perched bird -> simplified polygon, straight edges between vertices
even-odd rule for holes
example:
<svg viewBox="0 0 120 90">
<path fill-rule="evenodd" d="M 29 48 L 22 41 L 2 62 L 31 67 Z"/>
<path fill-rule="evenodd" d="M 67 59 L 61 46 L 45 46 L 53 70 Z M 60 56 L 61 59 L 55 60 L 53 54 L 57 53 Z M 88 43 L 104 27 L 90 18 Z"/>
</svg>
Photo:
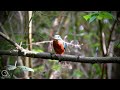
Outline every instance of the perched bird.
<svg viewBox="0 0 120 90">
<path fill-rule="evenodd" d="M 60 55 L 64 54 L 66 47 L 67 49 L 67 44 L 63 41 L 60 35 L 55 35 L 53 38 L 53 47 L 57 55 L 58 54 L 62 54 Z"/>
</svg>

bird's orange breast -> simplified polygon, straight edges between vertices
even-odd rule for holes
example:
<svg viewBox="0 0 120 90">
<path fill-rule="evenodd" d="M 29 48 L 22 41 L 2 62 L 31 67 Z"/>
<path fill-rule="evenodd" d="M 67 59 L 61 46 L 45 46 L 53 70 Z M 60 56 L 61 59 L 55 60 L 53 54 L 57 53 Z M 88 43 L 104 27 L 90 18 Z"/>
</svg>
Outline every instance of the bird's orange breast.
<svg viewBox="0 0 120 90">
<path fill-rule="evenodd" d="M 57 54 L 64 54 L 64 50 L 65 52 L 63 42 L 58 40 L 53 40 L 53 46 L 56 53 Z"/>
</svg>

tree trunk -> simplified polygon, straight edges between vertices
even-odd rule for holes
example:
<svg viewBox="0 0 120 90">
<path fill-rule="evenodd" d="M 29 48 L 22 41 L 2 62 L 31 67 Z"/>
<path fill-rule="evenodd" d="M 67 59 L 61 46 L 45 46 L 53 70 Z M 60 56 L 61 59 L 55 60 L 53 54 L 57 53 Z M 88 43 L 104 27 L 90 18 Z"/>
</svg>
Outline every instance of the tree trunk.
<svg viewBox="0 0 120 90">
<path fill-rule="evenodd" d="M 116 40 L 114 47 L 114 56 L 116 57 L 120 57 L 120 46 L 119 48 L 120 44 L 120 35 L 119 28 L 117 28 L 115 31 L 115 42 Z M 120 79 L 120 63 L 116 63 L 112 64 L 112 74 L 111 79 Z M 118 11 L 116 16 L 118 21 L 119 21 L 120 13 L 120 11 L 119 13 Z M 120 22 L 118 22 L 117 25 L 119 25 L 120 25 Z M 116 26 L 118 27 L 120 26 Z"/>
<path fill-rule="evenodd" d="M 112 66 L 112 79 L 120 79 L 120 64 L 118 63 L 114 63 Z M 118 47 L 114 48 L 114 53 L 118 58 L 120 55 L 120 48 L 116 48 Z"/>
</svg>

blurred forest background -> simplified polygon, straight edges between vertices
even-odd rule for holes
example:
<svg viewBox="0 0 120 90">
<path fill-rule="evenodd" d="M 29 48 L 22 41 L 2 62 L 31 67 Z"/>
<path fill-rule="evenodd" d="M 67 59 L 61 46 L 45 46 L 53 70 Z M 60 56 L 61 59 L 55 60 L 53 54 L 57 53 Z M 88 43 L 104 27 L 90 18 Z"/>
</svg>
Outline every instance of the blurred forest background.
<svg viewBox="0 0 120 90">
<path fill-rule="evenodd" d="M 120 23 L 119 18 L 120 16 L 118 11 L 1 11 L 0 14 L 0 32 L 2 32 L 24 48 L 32 51 L 41 52 L 50 52 L 54 53 L 53 47 L 52 47 L 50 43 L 46 42 L 47 41 L 51 41 L 53 36 L 58 33 L 62 38 L 63 40 L 67 35 L 66 42 L 71 42 L 74 44 L 79 44 L 81 45 L 81 49 L 79 48 L 68 46 L 67 50 L 66 50 L 65 54 L 74 55 L 78 55 L 84 57 L 119 57 L 120 55 Z M 112 63 L 105 64 L 93 63 L 95 64 L 89 63 L 85 63 L 69 62 L 69 65 L 65 66 L 60 65 L 57 60 L 49 60 L 38 58 L 34 58 L 2 55 L 1 57 L 0 55 L 0 71 L 1 71 L 8 65 L 14 65 L 16 60 L 18 60 L 17 65 L 18 66 L 26 66 L 31 68 L 35 71 L 34 72 L 30 72 L 22 70 L 15 70 L 13 77 L 16 79 L 30 79 L 28 78 L 37 79 L 104 79 L 108 78 L 111 79 L 116 78 L 120 78 L 120 65 L 116 63 L 112 64 Z M 1 37 L 0 38 L 0 50 L 10 50 L 17 49 Z"/>
</svg>

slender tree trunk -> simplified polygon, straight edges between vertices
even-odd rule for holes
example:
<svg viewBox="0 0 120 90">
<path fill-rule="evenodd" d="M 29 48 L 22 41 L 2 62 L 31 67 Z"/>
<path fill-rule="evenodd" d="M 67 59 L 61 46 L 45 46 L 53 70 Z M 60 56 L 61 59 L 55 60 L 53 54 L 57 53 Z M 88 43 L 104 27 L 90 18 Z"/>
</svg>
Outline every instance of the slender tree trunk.
<svg viewBox="0 0 120 90">
<path fill-rule="evenodd" d="M 114 56 L 119 57 L 120 57 L 120 47 L 118 47 L 120 44 L 120 38 L 119 27 L 115 32 L 115 38 L 116 42 L 114 48 Z M 114 63 L 116 64 L 112 64 L 112 77 L 111 75 L 112 79 L 120 79 L 120 63 Z M 120 25 L 119 19 L 120 15 L 120 12 L 117 12 L 117 15 L 118 25 Z M 118 30 L 118 31 L 117 32 L 117 30 Z M 117 44 L 117 42 L 118 42 L 118 43 Z"/>
<path fill-rule="evenodd" d="M 24 37 L 25 42 L 24 42 L 27 46 L 28 42 L 28 33 L 27 35 L 28 31 L 28 26 L 29 20 L 28 15 L 28 11 L 25 11 L 24 14 L 24 34 L 25 32 Z M 25 66 L 29 67 L 29 62 L 28 57 L 22 57 L 22 58 L 24 65 Z M 27 78 L 25 79 L 29 78 L 28 75 L 29 73 L 28 72 L 24 72 L 24 78 Z M 28 49 L 28 47 L 25 48 Z"/>
<path fill-rule="evenodd" d="M 32 11 L 27 12 L 29 13 L 29 26 L 28 33 L 29 31 L 28 36 L 28 50 L 30 50 L 31 52 L 32 48 L 32 18 L 31 20 L 32 16 Z M 28 60 L 29 58 L 29 67 L 32 68 L 32 58 L 29 57 Z M 30 71 L 29 76 L 32 76 L 32 72 L 31 73 Z"/>
</svg>

